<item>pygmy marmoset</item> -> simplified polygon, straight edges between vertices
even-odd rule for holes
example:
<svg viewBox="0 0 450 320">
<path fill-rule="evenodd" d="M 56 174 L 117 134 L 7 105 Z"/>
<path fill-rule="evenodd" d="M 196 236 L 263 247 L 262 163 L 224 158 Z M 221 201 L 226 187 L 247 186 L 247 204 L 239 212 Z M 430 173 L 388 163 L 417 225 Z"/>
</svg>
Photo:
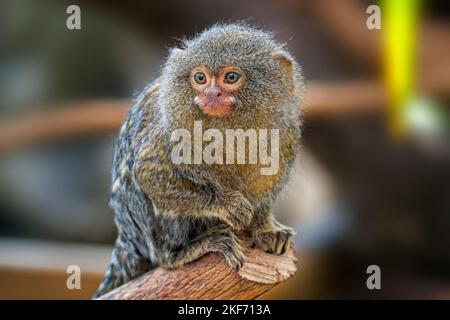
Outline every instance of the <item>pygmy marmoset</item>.
<svg viewBox="0 0 450 320">
<path fill-rule="evenodd" d="M 275 220 L 271 212 L 274 203 L 287 181 L 290 171 L 299 151 L 300 127 L 299 113 L 300 95 L 303 84 L 300 68 L 283 45 L 277 43 L 270 32 L 239 23 L 235 24 L 217 24 L 191 39 L 183 41 L 180 48 L 171 49 L 158 79 L 144 89 L 130 109 L 117 140 L 113 165 L 111 206 L 114 210 L 118 234 L 111 260 L 103 282 L 96 293 L 97 297 L 158 266 L 170 269 L 184 265 L 209 252 L 220 252 L 232 268 L 239 269 L 245 260 L 235 233 L 244 230 L 251 234 L 255 246 L 273 254 L 282 254 L 287 250 L 293 231 Z M 171 136 L 176 129 L 185 129 L 194 134 L 195 123 L 200 121 L 204 130 L 211 129 L 224 134 L 231 129 L 246 133 L 254 129 L 277 130 L 279 139 L 277 147 L 277 170 L 269 174 L 261 174 L 262 163 L 233 163 L 227 162 L 174 163 L 172 156 L 175 143 Z M 250 148 L 250 134 L 245 141 L 246 150 Z M 237 150 L 232 159 L 240 158 Z M 193 148 L 194 159 L 199 150 Z M 228 147 L 236 145 L 227 141 Z"/>
</svg>

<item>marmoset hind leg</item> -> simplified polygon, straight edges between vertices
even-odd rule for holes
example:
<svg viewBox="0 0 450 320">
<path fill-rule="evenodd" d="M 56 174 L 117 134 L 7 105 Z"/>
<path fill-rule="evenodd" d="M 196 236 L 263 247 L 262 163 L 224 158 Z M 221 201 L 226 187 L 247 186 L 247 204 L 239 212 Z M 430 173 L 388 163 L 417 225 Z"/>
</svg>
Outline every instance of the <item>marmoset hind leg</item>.
<svg viewBox="0 0 450 320">
<path fill-rule="evenodd" d="M 161 267 L 168 269 L 172 269 L 180 267 L 197 259 L 209 252 L 218 252 L 223 254 L 228 265 L 237 270 L 243 265 L 245 258 L 243 254 L 238 240 L 228 225 L 220 224 L 205 231 L 184 245 L 170 248 L 164 248 L 164 250 L 160 250 L 158 262 Z"/>
<path fill-rule="evenodd" d="M 143 257 L 135 248 L 132 242 L 119 235 L 116 241 L 112 254 L 112 258 L 105 274 L 104 279 L 97 291 L 93 297 L 95 299 L 139 276 L 145 273 L 152 268 L 150 261 Z"/>
<path fill-rule="evenodd" d="M 256 210 L 252 226 L 252 230 L 253 246 L 263 250 L 266 252 L 280 255 L 285 253 L 289 248 L 292 238 L 295 233 L 293 229 L 282 224 L 275 219 L 272 214 L 272 206 L 269 204 L 264 204 Z"/>
<path fill-rule="evenodd" d="M 227 264 L 237 270 L 243 265 L 245 258 L 241 251 L 238 240 L 226 224 L 221 224 L 213 227 L 191 240 L 190 242 L 183 246 L 160 251 L 158 264 L 162 267 L 168 269 L 172 269 L 180 267 L 197 259 L 209 252 L 218 252 L 224 255 Z M 103 281 L 93 298 L 97 298 L 119 286 L 145 273 L 153 267 L 149 261 L 134 251 L 131 243 L 126 244 L 119 238 L 113 251 L 113 256 Z"/>
</svg>

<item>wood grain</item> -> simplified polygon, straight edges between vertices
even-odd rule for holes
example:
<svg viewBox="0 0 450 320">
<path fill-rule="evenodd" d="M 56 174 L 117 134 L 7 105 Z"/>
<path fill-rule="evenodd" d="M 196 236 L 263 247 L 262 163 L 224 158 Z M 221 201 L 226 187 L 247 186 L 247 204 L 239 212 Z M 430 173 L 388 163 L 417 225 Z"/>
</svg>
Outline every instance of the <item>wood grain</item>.
<svg viewBox="0 0 450 320">
<path fill-rule="evenodd" d="M 221 299 L 239 300 L 244 299 L 254 299 L 267 292 L 279 283 L 288 279 L 297 271 L 295 253 L 291 246 L 286 254 L 279 256 L 269 254 L 257 249 L 244 248 L 244 253 L 247 261 L 238 273 L 227 266 L 223 256 L 217 253 L 209 253 L 196 261 L 181 268 L 173 270 L 155 269 L 140 277 L 100 297 L 103 300 L 119 299 L 132 300 L 143 300 L 152 299 L 156 300 L 167 299 L 177 300 L 182 299 L 202 300 Z"/>
</svg>

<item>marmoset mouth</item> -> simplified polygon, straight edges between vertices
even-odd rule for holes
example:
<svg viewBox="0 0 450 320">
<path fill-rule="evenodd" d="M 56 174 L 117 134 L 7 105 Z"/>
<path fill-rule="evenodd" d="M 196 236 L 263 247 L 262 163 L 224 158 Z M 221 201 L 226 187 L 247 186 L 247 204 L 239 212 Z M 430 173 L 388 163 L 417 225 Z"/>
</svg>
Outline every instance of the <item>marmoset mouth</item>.
<svg viewBox="0 0 450 320">
<path fill-rule="evenodd" d="M 207 104 L 203 106 L 200 106 L 203 111 L 208 114 L 213 116 L 217 116 L 219 117 L 224 116 L 234 110 L 234 104 Z"/>
<path fill-rule="evenodd" d="M 228 114 L 234 110 L 236 101 L 234 97 L 230 97 L 227 99 L 222 99 L 218 98 L 216 102 L 207 102 L 203 99 L 197 96 L 196 96 L 194 100 L 197 105 L 202 109 L 202 111 L 209 115 L 220 117 L 224 116 Z"/>
</svg>

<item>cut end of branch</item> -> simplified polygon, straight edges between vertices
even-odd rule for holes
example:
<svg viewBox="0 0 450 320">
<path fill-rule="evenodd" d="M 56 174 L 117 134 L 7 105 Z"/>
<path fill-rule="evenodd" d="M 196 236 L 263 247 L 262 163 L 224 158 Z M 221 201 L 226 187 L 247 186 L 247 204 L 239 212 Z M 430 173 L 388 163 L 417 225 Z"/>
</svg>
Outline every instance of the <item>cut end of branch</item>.
<svg viewBox="0 0 450 320">
<path fill-rule="evenodd" d="M 263 284 L 276 284 L 286 280 L 295 274 L 297 269 L 296 264 L 297 260 L 295 256 L 295 252 L 292 243 L 286 253 L 282 255 L 276 255 L 267 253 L 257 249 L 251 249 L 248 247 L 249 243 L 246 241 L 247 247 L 246 245 L 243 250 L 246 257 L 246 261 L 243 267 L 239 270 L 238 274 L 243 278 L 251 281 Z"/>
</svg>

